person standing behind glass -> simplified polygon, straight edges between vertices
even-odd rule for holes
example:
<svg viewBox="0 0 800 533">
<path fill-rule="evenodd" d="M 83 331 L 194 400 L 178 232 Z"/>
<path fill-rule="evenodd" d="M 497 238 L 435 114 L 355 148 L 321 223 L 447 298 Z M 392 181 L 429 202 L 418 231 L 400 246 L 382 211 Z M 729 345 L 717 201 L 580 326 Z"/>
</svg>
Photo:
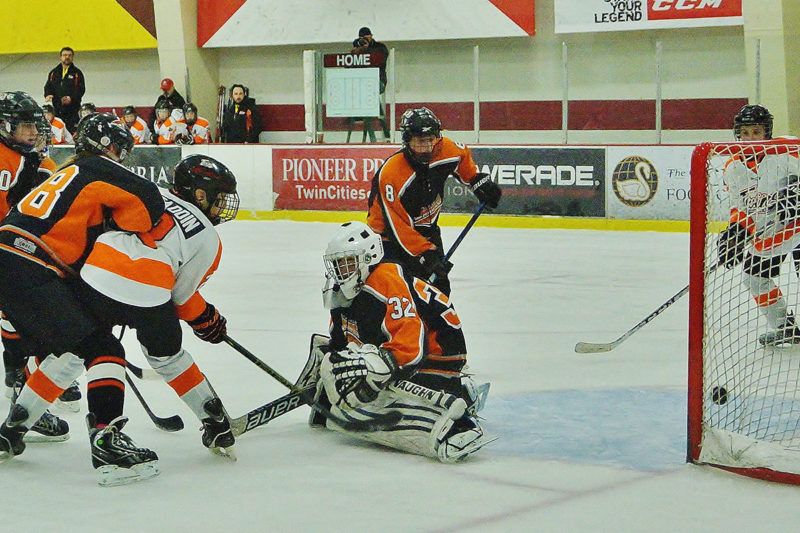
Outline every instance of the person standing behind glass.
<svg viewBox="0 0 800 533">
<path fill-rule="evenodd" d="M 385 44 L 374 40 L 371 29 L 367 27 L 362 27 L 359 31 L 359 38 L 354 41 L 352 53 L 369 53 L 380 54 L 381 58 L 372 58 L 378 61 L 374 64 L 379 68 L 379 92 L 381 96 L 380 101 L 381 110 L 380 111 L 381 120 L 380 121 L 385 139 L 389 140 L 389 129 L 388 124 L 385 118 L 385 97 L 384 95 L 387 82 L 386 65 L 388 59 L 389 53 L 388 49 Z"/>
<path fill-rule="evenodd" d="M 81 100 L 85 92 L 85 79 L 83 73 L 73 64 L 74 52 L 71 47 L 63 47 L 60 52 L 60 64 L 49 72 L 44 89 L 45 102 L 52 104 L 56 115 L 62 119 L 70 132 L 74 133 L 78 120 L 78 114 L 81 104 Z"/>
<path fill-rule="evenodd" d="M 231 97 L 226 105 L 223 113 L 222 138 L 222 143 L 258 143 L 258 138 L 261 131 L 260 118 L 253 98 L 249 98 L 247 89 L 242 84 L 233 84 L 231 88 Z"/>
</svg>

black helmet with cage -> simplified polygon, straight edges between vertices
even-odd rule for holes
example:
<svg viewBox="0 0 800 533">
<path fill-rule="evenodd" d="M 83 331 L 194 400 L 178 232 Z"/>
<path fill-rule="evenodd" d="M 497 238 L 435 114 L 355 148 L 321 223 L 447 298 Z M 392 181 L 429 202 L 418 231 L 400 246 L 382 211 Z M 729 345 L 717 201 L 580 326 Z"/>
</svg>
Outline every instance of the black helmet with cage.
<svg viewBox="0 0 800 533">
<path fill-rule="evenodd" d="M 772 139 L 773 127 L 773 116 L 767 108 L 761 105 L 753 104 L 744 106 L 739 110 L 734 119 L 734 133 L 737 140 L 741 140 L 741 130 L 742 126 L 762 125 L 764 127 L 766 139 Z"/>
<path fill-rule="evenodd" d="M 36 151 L 38 146 L 46 144 L 49 140 L 51 132 L 50 125 L 44 116 L 43 110 L 29 94 L 21 91 L 0 93 L 0 142 L 19 153 L 28 153 Z M 22 124 L 30 124 L 34 126 L 30 131 L 29 135 L 17 131 Z"/>
<path fill-rule="evenodd" d="M 412 138 L 432 135 L 435 139 L 436 144 L 441 137 L 441 123 L 432 111 L 426 107 L 408 109 L 402 115 L 400 123 L 400 129 L 402 133 L 403 147 L 406 154 L 413 160 L 421 163 L 425 163 L 429 162 L 432 153 L 419 153 L 412 150 L 410 145 Z"/>
<path fill-rule="evenodd" d="M 90 102 L 86 102 L 81 105 L 79 111 L 79 118 L 82 118 L 91 114 L 97 113 L 97 109 L 94 104 Z"/>
<path fill-rule="evenodd" d="M 106 156 L 118 162 L 122 162 L 132 150 L 134 145 L 134 140 L 129 130 L 114 116 L 108 113 L 94 113 L 83 118 L 78 124 L 75 137 L 75 148 L 76 154 L 93 154 Z"/>
<path fill-rule="evenodd" d="M 191 126 L 196 122 L 198 114 L 198 110 L 196 105 L 188 101 L 182 108 L 183 113 L 185 122 L 190 126 Z M 190 112 L 192 116 L 190 120 Z"/>
<path fill-rule="evenodd" d="M 174 168 L 172 192 L 181 198 L 197 206 L 209 219 L 215 225 L 234 219 L 238 211 L 239 199 L 236 189 L 236 179 L 233 173 L 221 162 L 211 157 L 200 154 L 193 154 L 182 159 Z M 204 193 L 198 194 L 198 190 Z"/>
</svg>

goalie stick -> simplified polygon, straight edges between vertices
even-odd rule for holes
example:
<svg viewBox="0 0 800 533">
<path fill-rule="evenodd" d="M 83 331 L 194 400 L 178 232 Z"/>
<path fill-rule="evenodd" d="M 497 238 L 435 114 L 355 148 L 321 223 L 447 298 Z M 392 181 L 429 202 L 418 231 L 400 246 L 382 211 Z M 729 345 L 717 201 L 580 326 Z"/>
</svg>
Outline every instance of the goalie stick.
<svg viewBox="0 0 800 533">
<path fill-rule="evenodd" d="M 178 415 L 162 418 L 155 415 L 134 383 L 126 371 L 125 377 L 128 384 L 149 417 L 158 428 L 169 432 L 173 432 L 181 430 L 185 427 L 182 418 Z"/>
<path fill-rule="evenodd" d="M 301 401 L 325 417 L 331 419 L 335 424 L 348 431 L 359 432 L 378 431 L 387 429 L 397 424 L 402 418 L 402 414 L 398 411 L 392 411 L 379 415 L 374 415 L 369 419 L 365 420 L 355 419 L 345 419 L 333 414 L 329 409 L 314 401 L 310 390 L 298 391 L 293 384 L 263 361 L 227 335 L 223 335 L 223 340 L 238 352 L 257 366 L 293 392 L 299 393 Z"/>
</svg>

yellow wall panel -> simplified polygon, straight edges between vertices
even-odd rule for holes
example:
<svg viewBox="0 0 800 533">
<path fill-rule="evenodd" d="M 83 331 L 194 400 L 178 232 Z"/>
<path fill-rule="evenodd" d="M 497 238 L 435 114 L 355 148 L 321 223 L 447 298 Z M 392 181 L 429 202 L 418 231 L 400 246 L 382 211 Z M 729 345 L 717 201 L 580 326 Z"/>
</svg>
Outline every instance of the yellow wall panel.
<svg viewBox="0 0 800 533">
<path fill-rule="evenodd" d="M 60 0 L 56 2 L 49 0 L 28 0 L 14 4 L 14 9 L 4 9 L 0 22 L 0 54 L 51 52 L 55 54 L 64 46 L 71 46 L 77 53 L 92 50 L 145 49 L 157 47 L 157 40 L 136 20 L 114 0 Z"/>
</svg>

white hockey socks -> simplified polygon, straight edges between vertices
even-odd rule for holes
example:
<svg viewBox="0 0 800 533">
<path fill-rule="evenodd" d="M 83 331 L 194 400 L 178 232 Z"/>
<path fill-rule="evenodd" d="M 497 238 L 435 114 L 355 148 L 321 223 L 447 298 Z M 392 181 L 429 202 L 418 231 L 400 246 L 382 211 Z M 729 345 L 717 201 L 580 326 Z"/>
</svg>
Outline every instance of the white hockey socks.
<svg viewBox="0 0 800 533">
<path fill-rule="evenodd" d="M 29 428 L 40 418 L 45 411 L 84 370 L 83 360 L 70 352 L 66 352 L 57 357 L 51 354 L 42 362 L 37 370 L 31 374 L 17 399 L 16 403 L 23 407 L 27 410 L 29 418 L 25 425 Z"/>
<path fill-rule="evenodd" d="M 747 275 L 747 279 L 748 287 L 757 305 L 767 320 L 768 324 L 771 329 L 775 329 L 786 325 L 787 319 L 787 304 L 782 292 L 772 279 L 757 276 Z"/>
<path fill-rule="evenodd" d="M 145 357 L 151 366 L 169 385 L 188 406 L 200 420 L 209 417 L 203 407 L 207 401 L 215 397 L 209 384 L 189 353 L 182 348 L 177 354 L 166 358 L 154 358 L 145 353 Z"/>
</svg>

